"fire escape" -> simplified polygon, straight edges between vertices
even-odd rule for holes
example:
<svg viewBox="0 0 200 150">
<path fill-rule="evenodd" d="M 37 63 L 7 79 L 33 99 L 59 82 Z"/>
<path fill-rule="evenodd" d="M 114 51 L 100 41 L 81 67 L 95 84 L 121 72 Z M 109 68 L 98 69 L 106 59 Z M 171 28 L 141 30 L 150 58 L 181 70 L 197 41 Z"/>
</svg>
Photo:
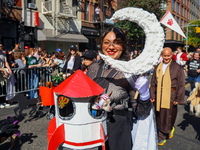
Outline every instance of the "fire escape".
<svg viewBox="0 0 200 150">
<path fill-rule="evenodd" d="M 74 19 L 76 19 L 76 8 L 70 6 L 68 2 L 68 0 L 64 0 L 60 3 L 59 1 L 59 3 L 53 0 L 52 1 L 48 1 L 42 2 L 42 13 L 47 19 L 53 27 L 54 29 L 53 34 L 55 35 L 69 33 L 78 33 L 78 29 L 77 29 L 73 27 L 77 27 L 76 26 L 74 22 Z"/>
<path fill-rule="evenodd" d="M 16 4 L 21 0 L 0 0 L 0 26 L 1 30 L 0 35 L 0 42 L 4 42 L 5 45 L 3 46 L 6 48 L 11 48 L 15 43 L 23 41 L 24 37 L 24 25 L 22 21 L 22 9 L 21 7 L 17 7 Z M 7 29 L 12 26 L 14 28 L 11 28 L 16 30 L 10 30 L 8 33 Z M 12 39 L 12 43 L 11 41 Z"/>
<path fill-rule="evenodd" d="M 21 11 L 19 7 L 17 8 L 15 7 L 15 3 L 20 0 L 0 0 L 0 20 L 3 19 L 7 19 L 17 21 L 21 21 L 22 19 Z"/>
</svg>

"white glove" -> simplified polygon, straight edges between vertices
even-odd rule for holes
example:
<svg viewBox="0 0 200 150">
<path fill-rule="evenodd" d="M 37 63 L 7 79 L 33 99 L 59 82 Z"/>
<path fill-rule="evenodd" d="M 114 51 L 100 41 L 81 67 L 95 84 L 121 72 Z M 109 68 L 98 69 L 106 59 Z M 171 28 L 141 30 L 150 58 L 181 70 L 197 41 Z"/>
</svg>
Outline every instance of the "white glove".
<svg viewBox="0 0 200 150">
<path fill-rule="evenodd" d="M 148 81 L 147 76 L 142 76 L 138 78 L 135 83 L 135 88 L 139 91 L 140 97 L 140 99 L 144 101 L 150 98 L 150 94 L 148 86 Z"/>
</svg>

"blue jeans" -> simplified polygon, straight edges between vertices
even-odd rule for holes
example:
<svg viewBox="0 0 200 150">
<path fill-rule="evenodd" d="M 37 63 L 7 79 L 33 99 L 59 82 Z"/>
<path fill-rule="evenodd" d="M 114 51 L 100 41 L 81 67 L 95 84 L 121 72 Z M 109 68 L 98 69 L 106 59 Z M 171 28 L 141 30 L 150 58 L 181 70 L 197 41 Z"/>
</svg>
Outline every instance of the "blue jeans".
<svg viewBox="0 0 200 150">
<path fill-rule="evenodd" d="M 38 93 L 36 89 L 37 87 L 38 89 L 38 76 L 36 71 L 32 70 L 30 70 L 29 73 L 29 90 L 33 90 L 29 92 L 29 95 L 30 99 L 35 98 L 39 97 L 38 96 Z"/>
<path fill-rule="evenodd" d="M 200 75 L 196 77 L 188 76 L 189 81 L 191 85 L 191 92 L 195 87 L 195 82 L 200 82 Z"/>
</svg>

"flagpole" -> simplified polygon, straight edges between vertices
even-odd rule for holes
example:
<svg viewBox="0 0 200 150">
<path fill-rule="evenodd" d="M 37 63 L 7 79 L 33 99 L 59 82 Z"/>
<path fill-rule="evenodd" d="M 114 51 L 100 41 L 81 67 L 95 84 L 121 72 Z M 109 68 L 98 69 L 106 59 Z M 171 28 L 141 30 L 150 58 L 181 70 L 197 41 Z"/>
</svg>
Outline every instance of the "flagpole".
<svg viewBox="0 0 200 150">
<path fill-rule="evenodd" d="M 187 27 L 186 38 L 186 47 L 185 45 L 186 49 L 186 52 L 188 52 L 188 46 L 189 48 L 188 43 L 188 25 L 187 23 Z"/>
</svg>

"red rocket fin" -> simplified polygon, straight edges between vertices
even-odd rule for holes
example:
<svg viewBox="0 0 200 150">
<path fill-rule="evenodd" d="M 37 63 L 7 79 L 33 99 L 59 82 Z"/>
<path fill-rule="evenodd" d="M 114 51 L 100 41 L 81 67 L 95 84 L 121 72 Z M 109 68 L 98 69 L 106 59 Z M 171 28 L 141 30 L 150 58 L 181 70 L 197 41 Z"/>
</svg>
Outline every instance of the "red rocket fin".
<svg viewBox="0 0 200 150">
<path fill-rule="evenodd" d="M 102 126 L 102 124 L 100 124 L 100 135 L 102 146 L 102 150 L 105 150 L 105 141 L 104 130 Z"/>
<path fill-rule="evenodd" d="M 59 126 L 52 135 L 49 141 L 48 146 L 48 150 L 56 150 L 60 144 L 64 142 L 65 141 L 65 137 L 64 124 L 63 124 Z"/>
<path fill-rule="evenodd" d="M 49 123 L 47 135 L 48 141 L 48 143 L 50 139 L 56 129 L 56 118 L 54 117 Z"/>
</svg>

